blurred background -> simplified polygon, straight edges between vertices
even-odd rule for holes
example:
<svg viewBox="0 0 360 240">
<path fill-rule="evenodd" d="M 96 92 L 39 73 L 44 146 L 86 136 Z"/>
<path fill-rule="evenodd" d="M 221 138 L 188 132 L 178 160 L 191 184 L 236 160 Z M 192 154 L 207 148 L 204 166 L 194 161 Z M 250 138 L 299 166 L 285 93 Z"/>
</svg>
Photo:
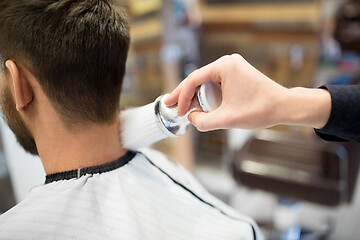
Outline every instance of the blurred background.
<svg viewBox="0 0 360 240">
<path fill-rule="evenodd" d="M 301 86 L 308 87 L 318 87 L 324 84 L 359 84 L 360 22 L 360 2 L 355 0 L 161 0 L 129 0 L 128 6 L 131 19 L 131 32 L 132 44 L 120 104 L 122 109 L 144 105 L 153 101 L 160 95 L 171 91 L 192 71 L 213 61 L 226 54 L 239 53 L 253 65 L 274 80 L 287 87 Z M 255 219 L 267 239 L 359 239 L 360 231 L 358 225 L 360 218 L 360 189 L 358 172 L 360 153 L 360 145 L 356 143 L 330 143 L 319 140 L 312 128 L 300 127 L 278 126 L 269 129 L 256 131 L 236 130 L 224 130 L 202 133 L 190 128 L 187 134 L 176 139 L 166 139 L 152 146 L 165 153 L 174 161 L 179 162 L 192 172 L 211 193 L 242 213 Z M 6 211 L 24 198 L 31 188 L 44 182 L 45 176 L 40 160 L 23 152 L 9 129 L 0 121 L 2 141 L 0 145 L 0 213 Z"/>
</svg>

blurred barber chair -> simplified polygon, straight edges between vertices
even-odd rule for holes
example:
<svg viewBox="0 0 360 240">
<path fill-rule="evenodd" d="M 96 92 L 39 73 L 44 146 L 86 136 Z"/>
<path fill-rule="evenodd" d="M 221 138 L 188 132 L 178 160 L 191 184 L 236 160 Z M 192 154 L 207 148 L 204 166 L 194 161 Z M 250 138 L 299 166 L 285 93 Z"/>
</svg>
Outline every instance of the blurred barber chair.
<svg viewBox="0 0 360 240">
<path fill-rule="evenodd" d="M 358 161 L 349 161 L 348 153 L 348 149 L 341 144 L 323 141 L 313 136 L 304 136 L 291 133 L 272 130 L 261 130 L 255 132 L 253 136 L 246 142 L 243 148 L 234 151 L 231 163 L 231 170 L 236 181 L 241 184 L 249 187 L 264 190 L 281 196 L 279 202 L 279 208 L 285 214 L 285 222 L 290 220 L 286 218 L 298 210 L 298 201 L 304 201 L 329 206 L 336 206 L 350 201 L 354 185 L 354 171 L 351 169 L 358 169 Z M 299 238 L 279 238 L 282 239 L 301 239 Z"/>
</svg>

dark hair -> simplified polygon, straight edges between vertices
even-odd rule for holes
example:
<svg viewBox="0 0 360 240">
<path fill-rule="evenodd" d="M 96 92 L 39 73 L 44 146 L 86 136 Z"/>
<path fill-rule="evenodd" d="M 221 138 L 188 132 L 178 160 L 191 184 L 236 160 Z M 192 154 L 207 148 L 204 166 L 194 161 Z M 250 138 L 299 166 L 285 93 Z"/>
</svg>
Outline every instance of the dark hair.
<svg viewBox="0 0 360 240">
<path fill-rule="evenodd" d="M 38 80 L 45 93 L 56 110 L 69 123 L 93 122 L 98 123 L 104 122 L 109 123 L 114 121 L 119 105 L 119 101 L 130 39 L 127 18 L 124 5 L 119 1 L 111 0 L 0 0 L 0 47 L 1 65 L 7 59 L 18 61 L 27 67 Z"/>
</svg>

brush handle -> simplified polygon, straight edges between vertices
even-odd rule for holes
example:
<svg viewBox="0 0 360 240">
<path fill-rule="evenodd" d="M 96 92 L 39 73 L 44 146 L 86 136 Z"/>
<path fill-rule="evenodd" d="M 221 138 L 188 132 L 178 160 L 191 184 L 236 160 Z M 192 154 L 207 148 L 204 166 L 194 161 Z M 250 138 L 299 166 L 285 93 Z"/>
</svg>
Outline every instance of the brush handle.
<svg viewBox="0 0 360 240">
<path fill-rule="evenodd" d="M 220 106 L 222 98 L 221 87 L 218 83 L 208 82 L 201 85 L 197 91 L 195 103 L 195 107 L 190 110 L 186 115 L 182 116 L 178 116 L 178 111 L 177 107 L 173 108 L 167 107 L 164 102 L 166 98 L 169 94 L 161 95 L 155 102 L 155 114 L 157 118 L 158 124 L 160 129 L 164 132 L 170 137 L 176 137 L 185 134 L 190 124 L 188 120 L 188 115 L 196 109 L 200 109 L 203 111 L 207 112 L 215 110 L 216 108 Z"/>
<path fill-rule="evenodd" d="M 155 101 L 155 113 L 158 123 L 160 129 L 170 137 L 176 137 L 185 134 L 190 123 L 187 118 L 187 113 L 184 117 L 183 115 L 182 117 L 178 116 L 178 111 L 177 107 L 173 108 L 168 108 L 164 102 L 167 97 L 170 94 L 166 94 L 161 96 Z"/>
</svg>

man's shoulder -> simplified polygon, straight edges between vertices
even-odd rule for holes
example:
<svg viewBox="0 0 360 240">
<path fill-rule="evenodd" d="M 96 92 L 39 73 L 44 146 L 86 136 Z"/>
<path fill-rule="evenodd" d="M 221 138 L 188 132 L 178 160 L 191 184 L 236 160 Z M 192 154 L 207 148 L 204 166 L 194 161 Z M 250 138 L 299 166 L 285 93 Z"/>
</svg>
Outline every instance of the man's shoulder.
<svg viewBox="0 0 360 240">
<path fill-rule="evenodd" d="M 170 174 L 179 174 L 179 171 L 183 170 L 183 168 L 179 163 L 175 162 L 172 160 L 167 156 L 161 152 L 150 148 L 142 148 L 138 150 L 139 154 L 144 156 L 146 159 L 148 161 L 154 166 L 163 170 Z"/>
<path fill-rule="evenodd" d="M 219 210 L 220 215 L 224 215 L 229 217 L 232 219 L 237 219 L 238 226 L 239 230 L 243 225 L 251 226 L 257 239 L 262 239 L 261 233 L 260 233 L 256 224 L 252 219 L 241 214 L 237 212 L 233 209 L 215 197 L 211 195 L 193 175 L 180 164 L 170 160 L 167 156 L 160 152 L 149 148 L 139 150 L 140 154 L 143 154 L 152 164 L 166 175 L 177 185 L 181 186 L 184 190 L 188 192 L 197 199 L 204 203 L 212 208 Z"/>
<path fill-rule="evenodd" d="M 192 189 L 197 192 L 202 193 L 208 192 L 203 187 L 193 175 L 193 174 L 180 164 L 172 160 L 164 154 L 160 152 L 153 149 L 147 148 L 139 149 L 139 153 L 143 155 L 155 168 L 157 168 L 166 175 L 173 180 Z"/>
<path fill-rule="evenodd" d="M 26 199 L 22 202 L 21 202 L 6 212 L 0 215 L 0 240 L 11 239 L 15 238 L 16 239 L 21 239 L 22 236 L 24 240 L 30 236 L 26 236 L 27 230 L 29 227 L 29 223 L 34 224 L 41 219 L 41 211 L 37 212 L 28 211 L 29 209 L 27 200 Z M 38 238 L 41 239 L 43 238 Z"/>
</svg>

